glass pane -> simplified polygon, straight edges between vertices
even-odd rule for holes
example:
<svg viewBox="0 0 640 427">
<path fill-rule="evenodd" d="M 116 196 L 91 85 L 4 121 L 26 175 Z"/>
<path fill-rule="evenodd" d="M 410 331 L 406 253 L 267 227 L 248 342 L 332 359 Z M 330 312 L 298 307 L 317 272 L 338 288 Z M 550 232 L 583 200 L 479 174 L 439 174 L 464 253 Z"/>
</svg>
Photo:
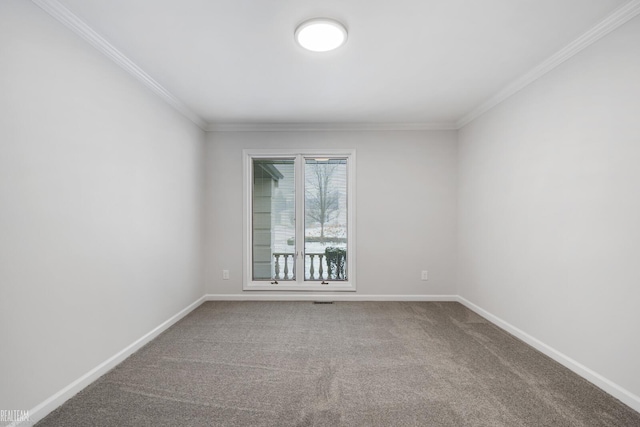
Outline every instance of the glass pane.
<svg viewBox="0 0 640 427">
<path fill-rule="evenodd" d="M 306 158 L 304 167 L 305 181 L 305 226 L 304 235 L 305 257 L 304 262 L 305 280 L 343 281 L 347 279 L 347 160 L 343 158 L 322 159 L 318 158 Z"/>
<path fill-rule="evenodd" d="M 253 159 L 252 216 L 252 262 L 253 280 L 295 280 L 295 192 L 294 159 Z"/>
</svg>

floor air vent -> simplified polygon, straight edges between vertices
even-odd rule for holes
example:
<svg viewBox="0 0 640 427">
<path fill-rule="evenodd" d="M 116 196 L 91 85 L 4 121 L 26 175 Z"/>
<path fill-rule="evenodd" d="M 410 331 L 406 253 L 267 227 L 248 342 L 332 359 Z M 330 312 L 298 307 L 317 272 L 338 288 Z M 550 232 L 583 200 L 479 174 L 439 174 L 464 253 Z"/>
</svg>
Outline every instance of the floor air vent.
<svg viewBox="0 0 640 427">
<path fill-rule="evenodd" d="M 314 301 L 313 304 L 333 304 L 333 301 Z"/>
</svg>

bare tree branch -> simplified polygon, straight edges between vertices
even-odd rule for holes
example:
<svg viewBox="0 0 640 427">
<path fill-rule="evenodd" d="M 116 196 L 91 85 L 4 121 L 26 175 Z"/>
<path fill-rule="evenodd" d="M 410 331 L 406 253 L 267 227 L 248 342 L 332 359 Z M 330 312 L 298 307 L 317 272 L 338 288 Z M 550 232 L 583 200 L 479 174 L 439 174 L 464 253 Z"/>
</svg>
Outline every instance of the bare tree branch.
<svg viewBox="0 0 640 427">
<path fill-rule="evenodd" d="M 318 163 L 310 165 L 311 172 L 306 177 L 307 183 L 305 191 L 305 205 L 307 222 L 318 222 L 321 230 L 320 239 L 323 243 L 325 238 L 324 232 L 325 224 L 334 219 L 339 214 L 339 192 L 331 187 L 331 179 L 338 165 L 325 163 Z"/>
</svg>

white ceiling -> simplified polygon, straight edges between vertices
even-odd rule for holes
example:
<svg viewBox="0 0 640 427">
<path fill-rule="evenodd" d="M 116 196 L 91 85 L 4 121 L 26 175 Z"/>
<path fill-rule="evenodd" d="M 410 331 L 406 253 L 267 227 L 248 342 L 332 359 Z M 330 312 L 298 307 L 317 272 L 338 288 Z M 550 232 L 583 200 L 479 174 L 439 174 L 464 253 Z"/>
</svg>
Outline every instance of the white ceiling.
<svg viewBox="0 0 640 427">
<path fill-rule="evenodd" d="M 435 127 L 458 123 L 492 97 L 589 30 L 627 2 L 617 0 L 270 0 L 58 0 L 68 9 L 140 68 L 180 102 L 209 124 L 256 123 L 412 123 Z M 314 53 L 305 51 L 294 42 L 293 33 L 299 23 L 312 17 L 330 17 L 343 22 L 350 32 L 347 44 L 332 53 Z"/>
</svg>

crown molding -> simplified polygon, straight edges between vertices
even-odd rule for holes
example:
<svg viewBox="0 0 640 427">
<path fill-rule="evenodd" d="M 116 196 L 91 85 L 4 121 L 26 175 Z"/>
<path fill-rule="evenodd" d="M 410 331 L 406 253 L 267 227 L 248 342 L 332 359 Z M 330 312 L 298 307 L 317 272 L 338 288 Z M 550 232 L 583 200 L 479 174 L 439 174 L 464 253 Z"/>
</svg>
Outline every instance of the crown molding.
<svg viewBox="0 0 640 427">
<path fill-rule="evenodd" d="M 208 131 L 229 132 L 237 132 L 241 131 L 250 132 L 282 132 L 305 131 L 411 131 L 434 130 L 457 130 L 456 124 L 452 122 L 434 123 L 352 123 L 212 123 L 207 124 L 209 125 L 204 129 Z"/>
<path fill-rule="evenodd" d="M 456 122 L 456 128 L 460 129 L 535 81 L 584 49 L 599 40 L 631 19 L 640 14 L 640 0 L 631 0 L 613 12 L 589 30 L 531 70 L 505 87 L 493 96 Z"/>
<path fill-rule="evenodd" d="M 64 6 L 56 0 L 31 0 L 37 5 L 89 43 L 145 85 L 171 106 L 205 131 L 377 131 L 420 130 L 456 130 L 463 127 L 515 94 L 564 62 L 636 16 L 640 13 L 640 0 L 631 0 L 613 12 L 581 36 L 528 72 L 505 87 L 483 103 L 455 122 L 433 123 L 222 123 L 208 122 L 194 112 L 110 43 Z"/>
<path fill-rule="evenodd" d="M 56 0 L 31 0 L 34 3 L 85 40 L 154 92 L 161 98 L 175 109 L 193 122 L 202 129 L 206 129 L 207 125 L 205 121 L 138 66 L 115 47 L 64 6 Z"/>
</svg>

